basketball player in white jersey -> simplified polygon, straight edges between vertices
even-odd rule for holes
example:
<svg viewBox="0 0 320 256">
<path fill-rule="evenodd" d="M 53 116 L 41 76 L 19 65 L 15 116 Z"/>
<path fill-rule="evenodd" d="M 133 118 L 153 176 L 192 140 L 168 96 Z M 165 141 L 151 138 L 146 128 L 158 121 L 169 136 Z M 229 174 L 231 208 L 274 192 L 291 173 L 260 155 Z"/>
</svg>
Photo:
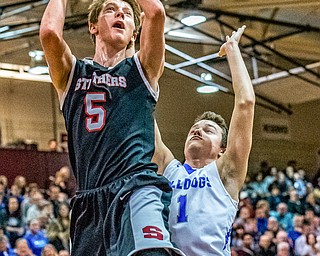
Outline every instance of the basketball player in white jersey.
<svg viewBox="0 0 320 256">
<path fill-rule="evenodd" d="M 235 99 L 233 112 L 230 124 L 229 132 L 222 117 L 212 112 L 206 112 L 196 120 L 190 130 L 185 143 L 185 163 L 181 164 L 164 144 L 158 130 L 156 137 L 156 150 L 153 160 L 158 164 L 160 172 L 169 179 L 173 190 L 173 195 L 170 207 L 169 226 L 172 233 L 172 240 L 187 256 L 231 255 L 230 244 L 231 227 L 238 208 L 238 194 L 244 182 L 247 171 L 248 160 L 252 142 L 252 137 L 255 97 L 251 81 L 241 54 L 238 43 L 245 28 L 245 25 L 232 33 L 232 37 L 226 36 L 226 42 L 220 47 L 219 56 L 227 56 L 232 76 Z"/>
</svg>

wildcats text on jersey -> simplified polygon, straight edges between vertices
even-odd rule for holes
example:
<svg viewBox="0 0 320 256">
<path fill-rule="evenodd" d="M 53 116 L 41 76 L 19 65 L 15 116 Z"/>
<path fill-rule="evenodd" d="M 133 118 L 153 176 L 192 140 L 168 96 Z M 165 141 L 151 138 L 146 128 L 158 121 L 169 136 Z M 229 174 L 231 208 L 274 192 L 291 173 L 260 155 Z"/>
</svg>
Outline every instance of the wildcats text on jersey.
<svg viewBox="0 0 320 256">
<path fill-rule="evenodd" d="M 197 188 L 212 187 L 211 183 L 208 177 L 195 177 L 192 179 L 187 178 L 183 179 L 184 180 L 179 179 L 175 181 L 170 181 L 170 186 L 174 189 L 189 190 L 187 189 L 193 188 Z"/>
<path fill-rule="evenodd" d="M 127 82 L 125 77 L 121 76 L 110 76 L 112 75 L 106 73 L 99 76 L 94 72 L 91 79 L 87 78 L 78 78 L 75 88 L 75 91 L 80 90 L 89 90 L 92 83 L 95 85 L 107 86 L 114 87 L 119 87 L 126 88 L 127 86 Z"/>
</svg>

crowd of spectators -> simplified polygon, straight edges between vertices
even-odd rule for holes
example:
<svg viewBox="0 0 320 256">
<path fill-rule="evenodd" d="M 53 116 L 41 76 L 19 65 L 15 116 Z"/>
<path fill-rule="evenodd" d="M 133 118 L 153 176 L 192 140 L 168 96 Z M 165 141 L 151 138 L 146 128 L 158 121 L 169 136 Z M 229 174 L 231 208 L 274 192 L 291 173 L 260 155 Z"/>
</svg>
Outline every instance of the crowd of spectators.
<svg viewBox="0 0 320 256">
<path fill-rule="evenodd" d="M 266 162 L 262 163 L 259 171 L 253 175 L 248 175 L 245 185 L 240 193 L 239 210 L 233 225 L 231 240 L 232 256 L 245 256 L 249 255 L 262 256 L 320 256 L 320 173 L 316 173 L 312 179 L 307 177 L 304 169 L 296 168 L 295 161 L 289 161 L 284 170 L 278 170 L 275 166 L 269 167 Z M 46 188 L 41 188 L 35 183 L 28 183 L 25 176 L 17 176 L 12 184 L 9 188 L 6 176 L 0 174 L 0 255 L 14 256 L 69 256 L 70 199 L 74 194 L 74 186 L 69 184 L 70 176 L 70 169 L 65 166 L 56 172 L 55 176 L 49 177 Z"/>
<path fill-rule="evenodd" d="M 274 166 L 268 166 L 268 162 L 263 162 L 259 171 L 253 175 L 248 175 L 246 182 L 240 194 L 239 210 L 233 225 L 233 230 L 231 238 L 232 256 L 245 256 L 249 255 L 262 256 L 320 256 L 320 177 L 318 172 L 312 177 L 308 177 L 302 168 L 297 168 L 295 161 L 289 161 L 283 171 Z"/>
<path fill-rule="evenodd" d="M 74 193 L 74 188 L 69 184 L 70 175 L 70 171 L 69 167 L 65 166 L 55 173 L 54 177 L 48 177 L 47 188 L 40 188 L 37 183 L 28 183 L 26 177 L 20 175 L 15 178 L 11 186 L 8 186 L 8 181 L 6 175 L 0 175 L 0 255 L 13 256 L 69 256 L 69 248 L 70 206 L 70 200 Z"/>
</svg>

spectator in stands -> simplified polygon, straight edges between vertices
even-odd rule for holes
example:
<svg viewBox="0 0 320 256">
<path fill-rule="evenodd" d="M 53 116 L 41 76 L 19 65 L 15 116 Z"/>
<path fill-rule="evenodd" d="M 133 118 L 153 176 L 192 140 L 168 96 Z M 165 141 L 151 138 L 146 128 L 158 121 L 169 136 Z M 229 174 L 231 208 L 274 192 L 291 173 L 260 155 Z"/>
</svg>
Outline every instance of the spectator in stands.
<svg viewBox="0 0 320 256">
<path fill-rule="evenodd" d="M 41 204 L 43 203 L 44 197 L 42 193 L 38 190 L 39 191 L 35 191 L 31 196 L 30 201 L 29 200 L 30 205 L 27 210 L 24 217 L 24 221 L 27 226 L 32 219 L 37 219 L 41 214 Z"/>
<path fill-rule="evenodd" d="M 320 251 L 317 245 L 317 237 L 315 233 L 311 232 L 307 234 L 306 239 L 307 245 L 304 249 L 304 251 L 300 254 L 303 256 L 316 256 L 319 251 L 320 253 Z"/>
<path fill-rule="evenodd" d="M 11 248 L 10 248 L 8 240 L 6 236 L 2 235 L 0 235 L 0 256 L 14 256 L 16 255 L 13 249 Z"/>
<path fill-rule="evenodd" d="M 313 219 L 314 221 L 315 215 L 313 209 L 310 208 L 309 210 L 309 208 L 305 210 L 305 215 L 304 213 L 305 219 L 309 221 L 311 226 L 311 229 L 314 229 L 315 228 L 313 224 Z"/>
<path fill-rule="evenodd" d="M 44 248 L 43 248 L 41 256 L 58 256 L 58 253 L 55 247 L 51 244 L 47 244 L 47 246 L 46 244 Z"/>
<path fill-rule="evenodd" d="M 248 225 L 248 221 L 253 215 L 251 211 L 251 208 L 247 206 L 242 206 L 239 211 L 239 215 L 235 220 L 234 222 L 235 226 L 240 225 L 244 226 L 245 231 L 246 229 L 246 225 Z"/>
<path fill-rule="evenodd" d="M 273 237 L 275 237 L 275 236 L 279 230 L 279 224 L 276 218 L 272 216 L 268 218 L 268 222 L 267 229 L 265 232 L 269 231 L 273 233 Z"/>
<path fill-rule="evenodd" d="M 270 230 L 266 230 L 264 234 L 264 235 L 268 235 L 266 236 L 270 237 L 271 240 L 274 245 L 275 245 L 276 238 L 275 237 L 277 233 Z"/>
<path fill-rule="evenodd" d="M 0 181 L 0 212 L 5 209 L 6 203 L 7 205 L 7 200 L 5 192 L 5 187 Z M 0 227 L 1 225 L 1 219 L 0 221 Z"/>
<path fill-rule="evenodd" d="M 295 254 L 290 253 L 290 247 L 289 243 L 285 242 L 279 242 L 281 243 L 277 244 L 277 252 L 276 256 L 292 256 Z"/>
<path fill-rule="evenodd" d="M 71 171 L 69 167 L 67 166 L 63 166 L 61 169 L 56 172 L 54 177 L 52 176 L 49 177 L 49 181 L 50 183 L 60 187 L 61 192 L 62 192 L 68 195 L 69 199 L 70 198 L 75 194 L 75 188 L 76 190 L 74 178 L 71 174 Z"/>
<path fill-rule="evenodd" d="M 252 234 L 255 239 L 258 234 L 257 225 L 257 219 L 255 218 L 249 218 L 247 221 L 245 228 L 245 232 L 250 233 Z"/>
<path fill-rule="evenodd" d="M 248 208 L 250 212 L 250 214 L 251 218 L 254 214 L 254 209 L 252 200 L 249 195 L 249 192 L 246 190 L 244 190 L 240 192 L 239 197 L 239 201 L 238 208 L 240 209 L 244 207 L 246 207 Z"/>
<path fill-rule="evenodd" d="M 231 243 L 231 247 L 237 249 L 241 247 L 242 247 L 243 243 L 243 236 L 245 232 L 244 229 L 243 225 L 239 224 L 240 225 L 234 225 L 233 228 L 233 233 Z"/>
<path fill-rule="evenodd" d="M 32 251 L 29 247 L 27 240 L 23 238 L 19 238 L 16 242 L 15 253 L 16 251 L 16 256 L 35 256 L 32 252 Z"/>
<path fill-rule="evenodd" d="M 291 189 L 289 192 L 289 199 L 287 204 L 288 208 L 288 212 L 292 213 L 293 214 L 304 214 L 304 206 L 301 202 L 298 195 L 297 191 L 295 189 Z"/>
<path fill-rule="evenodd" d="M 266 217 L 269 217 L 270 215 L 270 206 L 268 201 L 264 199 L 263 200 L 259 200 L 256 205 L 256 208 L 261 208 L 265 211 L 266 215 Z"/>
<path fill-rule="evenodd" d="M 59 195 L 61 191 L 60 187 L 54 184 L 51 184 L 48 190 L 48 199 L 51 204 L 52 204 L 53 208 L 54 217 L 56 218 L 58 217 L 59 205 L 60 204 L 59 199 Z"/>
<path fill-rule="evenodd" d="M 274 166 L 273 166 L 271 167 L 270 167 L 268 172 L 263 181 L 265 188 L 266 191 L 267 189 L 269 193 L 270 191 L 270 189 L 268 189 L 273 182 L 275 182 L 275 181 L 277 178 L 278 169 Z"/>
<path fill-rule="evenodd" d="M 27 193 L 25 194 L 23 202 L 21 204 L 21 209 L 22 215 L 25 222 L 26 215 L 27 217 L 27 212 L 31 205 L 32 206 L 33 204 L 32 199 L 33 195 L 37 192 L 40 192 L 41 194 L 39 186 L 37 183 L 30 183 L 27 188 Z"/>
<path fill-rule="evenodd" d="M 58 256 L 70 256 L 70 255 L 69 251 L 65 250 L 61 250 L 61 252 L 60 250 Z"/>
<path fill-rule="evenodd" d="M 243 236 L 243 243 L 241 247 L 236 250 L 238 256 L 254 256 L 255 254 L 255 247 L 253 237 L 251 233 L 244 233 Z"/>
<path fill-rule="evenodd" d="M 0 175 L 0 184 L 3 184 L 3 191 L 5 195 L 7 195 L 8 185 L 8 178 L 4 175 Z"/>
<path fill-rule="evenodd" d="M 297 174 L 298 172 L 300 176 L 300 177 L 305 183 L 309 183 L 309 179 L 306 174 L 306 171 L 302 168 L 298 168 Z"/>
<path fill-rule="evenodd" d="M 19 187 L 17 185 L 13 184 L 10 188 L 8 195 L 11 196 L 13 196 L 17 198 L 19 202 L 19 205 L 24 199 L 23 195 L 21 195 L 21 191 Z"/>
<path fill-rule="evenodd" d="M 65 249 L 69 249 L 69 245 L 70 225 L 70 219 L 69 215 L 70 209 L 68 204 L 66 203 L 61 203 L 59 206 L 59 214 L 57 219 L 53 219 L 49 224 L 47 230 L 47 235 L 50 243 L 53 244 L 58 251 Z"/>
<path fill-rule="evenodd" d="M 263 173 L 260 171 L 254 175 L 253 181 L 248 184 L 246 188 L 250 189 L 250 197 L 254 200 L 252 201 L 256 202 L 261 199 L 264 199 L 268 193 L 269 192 L 263 181 Z"/>
<path fill-rule="evenodd" d="M 52 204 L 47 200 L 43 200 L 41 204 L 40 205 L 40 214 L 38 218 L 40 224 L 40 228 L 43 229 L 45 229 L 48 225 L 51 220 L 54 219 L 54 215 L 53 208 Z"/>
<path fill-rule="evenodd" d="M 70 256 L 70 254 L 68 250 L 63 250 L 59 251 L 59 256 Z"/>
<path fill-rule="evenodd" d="M 275 246 L 272 241 L 271 237 L 267 235 L 262 235 L 259 240 L 259 245 L 256 251 L 256 256 L 274 256 L 276 251 Z"/>
<path fill-rule="evenodd" d="M 290 179 L 287 178 L 285 174 L 281 171 L 280 170 L 277 174 L 277 178 L 272 185 L 273 186 L 277 186 L 279 189 L 282 196 L 285 196 L 290 187 L 294 186 Z"/>
<path fill-rule="evenodd" d="M 42 249 L 43 249 L 46 244 L 48 244 L 48 239 L 44 233 L 40 230 L 40 224 L 38 220 L 37 219 L 33 219 L 31 221 L 30 220 L 29 229 L 25 235 L 24 238 L 27 240 L 29 248 L 32 250 L 33 254 L 37 256 L 41 256 Z"/>
<path fill-rule="evenodd" d="M 287 232 L 283 230 L 279 230 L 279 231 L 276 235 L 275 239 L 275 243 L 277 247 L 277 249 L 279 244 L 284 242 L 288 244 L 289 246 L 289 255 L 294 255 L 294 251 L 293 244 L 292 240 L 288 237 L 288 233 Z M 277 252 L 279 253 L 278 250 Z"/>
<path fill-rule="evenodd" d="M 313 231 L 317 236 L 319 241 L 320 241 L 320 217 L 316 216 L 313 219 L 312 223 Z"/>
<path fill-rule="evenodd" d="M 293 229 L 293 225 L 292 221 L 293 217 L 292 213 L 288 212 L 288 208 L 286 203 L 279 203 L 277 207 L 277 211 L 272 211 L 270 212 L 270 216 L 272 216 L 276 218 L 281 228 L 288 232 Z"/>
<path fill-rule="evenodd" d="M 48 142 L 48 150 L 51 152 L 58 152 L 59 150 L 58 146 L 58 142 L 57 140 L 53 138 L 54 139 L 50 139 Z"/>
<path fill-rule="evenodd" d="M 308 194 L 306 198 L 305 209 L 312 209 L 314 212 L 316 216 L 320 216 L 320 206 L 317 201 L 317 199 L 315 193 L 311 192 L 313 193 Z"/>
<path fill-rule="evenodd" d="M 257 230 L 258 236 L 261 236 L 267 229 L 268 223 L 268 219 L 266 211 L 261 205 L 260 207 L 256 207 L 255 213 L 255 217 L 257 220 Z"/>
<path fill-rule="evenodd" d="M 8 237 L 11 247 L 14 247 L 17 239 L 22 237 L 24 235 L 25 231 L 21 213 L 20 210 L 20 206 L 19 202 L 17 198 L 13 196 L 10 196 L 8 200 L 8 204 L 6 208 L 6 214 L 2 216 L 2 217 L 4 221 L 5 231 L 5 235 Z"/>
<path fill-rule="evenodd" d="M 58 199 L 59 203 L 68 202 L 70 202 L 71 197 L 70 199 L 68 196 L 68 195 L 62 192 L 60 192 L 59 195 Z"/>
<path fill-rule="evenodd" d="M 302 235 L 303 230 L 303 226 L 304 216 L 300 215 L 295 215 L 293 218 L 293 230 L 289 231 L 288 234 L 288 238 L 292 240 L 293 245 L 293 249 L 295 246 L 295 242 L 298 237 Z"/>
<path fill-rule="evenodd" d="M 271 189 L 270 191 L 271 193 L 269 197 L 267 197 L 267 199 L 269 203 L 270 211 L 275 211 L 277 207 L 277 205 L 283 201 L 284 199 L 282 195 L 281 196 L 281 192 L 276 184 L 272 184 L 270 188 Z"/>
<path fill-rule="evenodd" d="M 293 187 L 295 188 L 300 199 L 304 201 L 306 196 L 307 191 L 306 184 L 302 179 L 299 173 L 297 171 L 293 176 L 294 180 L 293 183 Z"/>
<path fill-rule="evenodd" d="M 19 175 L 15 177 L 13 184 L 17 186 L 19 189 L 21 194 L 19 195 L 24 196 L 26 194 L 27 190 L 27 181 L 25 176 Z"/>
<path fill-rule="evenodd" d="M 290 181 L 293 185 L 294 180 L 294 176 L 295 170 L 293 167 L 294 166 L 288 165 L 290 166 L 286 166 L 285 170 L 284 168 L 284 173 L 287 179 L 290 180 Z"/>
<path fill-rule="evenodd" d="M 296 256 L 302 256 L 306 247 L 308 246 L 307 241 L 307 236 L 311 231 L 311 225 L 310 220 L 309 220 L 305 218 L 304 219 L 302 227 L 302 234 L 296 239 L 294 249 Z"/>
</svg>

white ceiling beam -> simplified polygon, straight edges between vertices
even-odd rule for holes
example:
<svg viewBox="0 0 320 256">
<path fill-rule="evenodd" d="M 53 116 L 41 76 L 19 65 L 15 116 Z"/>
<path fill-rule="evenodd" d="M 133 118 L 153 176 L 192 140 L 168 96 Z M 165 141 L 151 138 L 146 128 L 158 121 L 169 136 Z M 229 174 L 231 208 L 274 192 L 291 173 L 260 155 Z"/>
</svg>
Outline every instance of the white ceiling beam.
<svg viewBox="0 0 320 256">
<path fill-rule="evenodd" d="M 25 65 L 21 65 L 6 63 L 0 63 L 0 78 L 14 79 L 19 80 L 34 81 L 39 82 L 52 83 L 51 79 L 49 75 L 34 75 L 27 72 L 30 68 L 30 66 Z"/>
<path fill-rule="evenodd" d="M 306 72 L 306 69 L 313 69 L 319 67 L 320 67 L 320 62 L 316 62 L 305 66 L 306 67 L 299 67 L 293 68 L 287 71 L 283 71 L 269 75 L 253 79 L 251 83 L 255 86 L 268 82 L 275 80 L 277 80 L 283 78 L 291 76 L 289 75 L 294 75 Z"/>
<path fill-rule="evenodd" d="M 278 7 L 284 8 L 289 7 L 298 7 L 305 6 L 303 7 L 312 6 L 320 6 L 320 4 L 319 0 L 300 0 L 293 1 L 291 0 L 285 0 L 281 1 L 277 0 L 270 0 L 258 1 L 254 0 L 244 1 L 220 1 L 204 0 L 202 5 L 208 7 L 213 8 L 217 8 L 227 10 L 243 10 L 241 9 L 247 10 L 247 8 L 250 8 L 251 10 L 264 8 L 268 8 L 272 9 Z"/>
</svg>

